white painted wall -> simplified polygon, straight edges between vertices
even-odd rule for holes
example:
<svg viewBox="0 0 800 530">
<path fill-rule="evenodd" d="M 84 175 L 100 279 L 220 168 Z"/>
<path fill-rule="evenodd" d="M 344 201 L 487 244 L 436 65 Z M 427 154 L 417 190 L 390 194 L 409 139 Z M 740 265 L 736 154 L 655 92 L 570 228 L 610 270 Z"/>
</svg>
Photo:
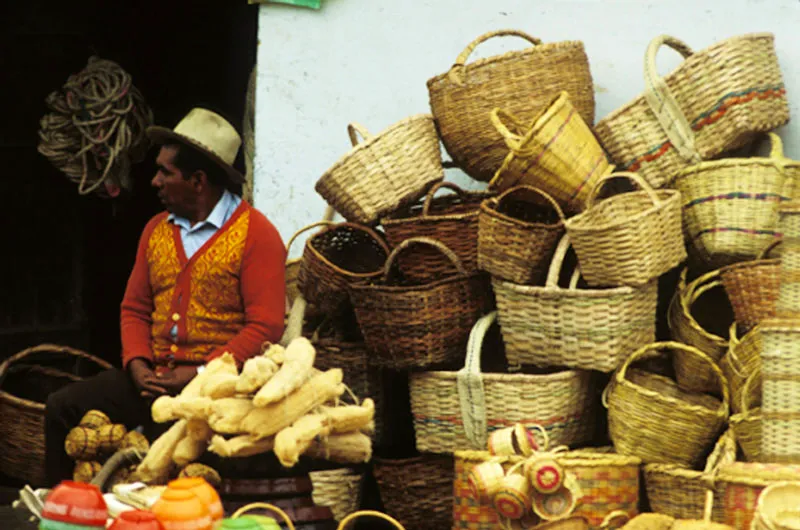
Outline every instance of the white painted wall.
<svg viewBox="0 0 800 530">
<path fill-rule="evenodd" d="M 796 37 L 800 23 L 800 2 L 794 0 L 404 0 L 324 0 L 321 11 L 277 5 L 263 5 L 260 10 L 256 118 L 255 205 L 273 220 L 286 241 L 295 230 L 320 218 L 326 205 L 313 188 L 318 177 L 350 148 L 346 125 L 357 120 L 375 133 L 406 116 L 429 111 L 426 80 L 447 70 L 465 45 L 483 32 L 504 28 L 521 29 L 545 41 L 582 40 L 586 48 L 596 88 L 597 120 L 639 94 L 643 90 L 642 67 L 644 51 L 651 38 L 662 33 L 673 34 L 698 50 L 726 37 L 754 31 L 773 31 L 794 118 L 800 118 L 800 40 Z M 484 57 L 526 45 L 520 38 L 500 38 L 482 45 L 472 57 Z M 791 122 L 782 132 L 788 155 L 800 159 L 800 121 Z M 663 73 L 678 65 L 678 55 L 665 49 L 658 59 Z M 464 174 L 446 176 L 460 183 L 472 182 Z M 291 253 L 298 256 L 302 245 L 295 244 Z"/>
</svg>

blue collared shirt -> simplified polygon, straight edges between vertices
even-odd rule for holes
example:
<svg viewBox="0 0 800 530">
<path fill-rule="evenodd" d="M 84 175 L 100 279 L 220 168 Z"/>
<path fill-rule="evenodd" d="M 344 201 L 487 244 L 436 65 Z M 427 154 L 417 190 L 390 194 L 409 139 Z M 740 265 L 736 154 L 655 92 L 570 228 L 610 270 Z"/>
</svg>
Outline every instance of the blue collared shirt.
<svg viewBox="0 0 800 530">
<path fill-rule="evenodd" d="M 170 213 L 167 219 L 179 227 L 182 244 L 187 259 L 191 259 L 194 254 L 228 221 L 241 203 L 241 198 L 225 190 L 215 206 L 206 219 L 192 226 L 188 219 Z"/>
</svg>

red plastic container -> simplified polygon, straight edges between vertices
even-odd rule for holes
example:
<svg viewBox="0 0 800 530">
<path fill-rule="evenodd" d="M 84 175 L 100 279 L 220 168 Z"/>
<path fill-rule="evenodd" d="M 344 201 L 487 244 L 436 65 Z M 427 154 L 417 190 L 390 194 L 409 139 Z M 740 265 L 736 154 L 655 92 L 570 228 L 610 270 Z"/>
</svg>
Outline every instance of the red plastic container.
<svg viewBox="0 0 800 530">
<path fill-rule="evenodd" d="M 55 521 L 91 528 L 105 528 L 108 515 L 106 503 L 98 487 L 88 484 L 68 481 L 64 481 L 53 489 L 46 499 L 42 515 L 44 519 Z"/>
</svg>

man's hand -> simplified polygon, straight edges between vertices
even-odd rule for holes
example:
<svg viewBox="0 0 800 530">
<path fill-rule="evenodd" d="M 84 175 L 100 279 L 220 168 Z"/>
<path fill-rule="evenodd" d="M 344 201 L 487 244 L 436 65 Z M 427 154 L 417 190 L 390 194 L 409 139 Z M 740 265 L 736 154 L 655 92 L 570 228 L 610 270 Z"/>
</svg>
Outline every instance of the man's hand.
<svg viewBox="0 0 800 530">
<path fill-rule="evenodd" d="M 128 369 L 134 384 L 139 391 L 141 396 L 148 399 L 151 399 L 167 393 L 167 390 L 145 359 L 137 358 L 130 361 L 128 365 Z"/>
<path fill-rule="evenodd" d="M 169 394 L 176 395 L 197 375 L 197 366 L 178 366 L 171 370 L 158 375 L 156 379 L 159 385 L 166 389 Z"/>
</svg>

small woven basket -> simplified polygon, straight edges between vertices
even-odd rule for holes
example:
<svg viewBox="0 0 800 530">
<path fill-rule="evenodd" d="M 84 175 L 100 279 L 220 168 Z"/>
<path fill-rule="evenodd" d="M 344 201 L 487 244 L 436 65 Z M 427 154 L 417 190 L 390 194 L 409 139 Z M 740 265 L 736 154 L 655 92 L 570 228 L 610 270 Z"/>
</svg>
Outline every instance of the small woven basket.
<svg viewBox="0 0 800 530">
<path fill-rule="evenodd" d="M 737 442 L 741 448 L 747 462 L 757 462 L 761 460 L 762 429 L 762 420 L 760 408 L 750 408 L 760 403 L 761 397 L 761 374 L 759 370 L 752 373 L 748 378 L 741 396 L 740 412 L 730 417 L 729 423 Z"/>
<path fill-rule="evenodd" d="M 595 129 L 600 141 L 620 170 L 639 172 L 654 188 L 661 188 L 684 167 L 745 145 L 760 133 L 770 131 L 787 122 L 790 116 L 781 71 L 778 63 L 772 34 L 760 33 L 743 35 L 721 41 L 695 54 L 683 41 L 662 34 L 651 41 L 645 55 L 645 93 L 613 112 L 597 124 Z M 674 71 L 662 78 L 656 70 L 656 54 L 662 45 L 670 46 L 686 58 Z"/>
<path fill-rule="evenodd" d="M 558 204 L 548 195 L 539 189 L 528 186 L 518 186 L 508 190 L 496 198 L 487 199 L 482 203 L 479 217 L 478 240 L 478 267 L 488 272 L 494 277 L 524 285 L 537 284 L 543 278 L 557 243 L 564 233 L 563 214 Z M 543 198 L 547 207 L 542 208 L 540 202 Z"/>
<path fill-rule="evenodd" d="M 314 305 L 323 313 L 334 314 L 341 312 L 348 299 L 347 287 L 350 283 L 378 278 L 382 273 L 389 250 L 381 235 L 366 226 L 350 223 L 324 223 L 326 226 L 309 238 L 306 243 L 298 275 L 299 288 L 307 302 Z"/>
<path fill-rule="evenodd" d="M 494 194 L 487 192 L 468 192 L 449 182 L 440 182 L 431 187 L 422 203 L 417 203 L 397 211 L 381 221 L 389 243 L 393 248 L 411 237 L 427 237 L 441 242 L 456 254 L 467 272 L 477 271 L 478 219 L 481 203 Z M 452 265 L 435 249 L 424 248 L 398 258 L 399 268 L 406 277 L 418 281 L 435 281 L 448 274 Z M 452 190 L 456 194 L 433 198 L 435 193 L 443 188 Z"/>
<path fill-rule="evenodd" d="M 386 368 L 403 369 L 453 363 L 462 364 L 470 331 L 479 317 L 492 309 L 491 293 L 485 275 L 479 272 L 469 273 L 465 271 L 457 256 L 444 245 L 430 238 L 413 238 L 405 241 L 394 249 L 385 264 L 383 277 L 374 283 L 351 284 L 350 296 L 367 346 L 373 356 L 375 365 Z M 390 276 L 397 256 L 415 246 L 427 246 L 440 250 L 453 264 L 454 273 L 439 280 L 418 285 L 393 285 Z"/>
<path fill-rule="evenodd" d="M 728 419 L 729 394 L 725 378 L 713 361 L 697 348 L 676 342 L 660 342 L 645 346 L 630 356 L 612 378 L 607 397 L 609 429 L 610 436 L 618 452 L 639 457 L 646 463 L 671 463 L 692 467 L 699 463 L 703 455 L 717 439 Z M 659 355 L 663 350 L 679 351 L 696 356 L 711 367 L 716 376 L 723 398 L 721 402 L 711 396 L 682 391 L 673 381 L 663 376 L 630 369 L 632 363 Z"/>
<path fill-rule="evenodd" d="M 498 108 L 492 111 L 491 118 L 493 124 L 506 143 L 508 150 L 506 156 L 489 185 L 491 189 L 501 192 L 519 185 L 530 185 L 540 188 L 549 194 L 569 211 L 580 211 L 587 196 L 596 181 L 613 170 L 592 131 L 573 106 L 567 92 L 562 92 L 531 122 L 524 121 L 507 110 Z"/>
<path fill-rule="evenodd" d="M 762 447 L 761 454 L 764 461 L 782 463 L 800 463 L 800 437 L 796 436 L 800 429 L 800 319 L 774 319 L 765 321 L 760 325 L 762 344 L 761 354 L 762 364 Z"/>
<path fill-rule="evenodd" d="M 424 194 L 430 186 L 444 178 L 439 140 L 433 119 L 430 115 L 415 115 L 396 123 L 375 136 L 370 135 L 363 126 L 353 123 L 347 126 L 353 148 L 322 175 L 315 185 L 316 191 L 338 212 L 349 221 L 370 225 L 376 223 L 380 217 L 416 200 Z M 359 143 L 357 135 L 365 140 Z"/>
<path fill-rule="evenodd" d="M 503 108 L 525 120 L 531 120 L 547 107 L 553 97 L 566 90 L 570 95 L 583 120 L 591 125 L 594 121 L 595 105 L 593 84 L 583 43 L 571 41 L 544 44 L 538 39 L 516 30 L 501 30 L 487 33 L 478 37 L 463 50 L 447 73 L 434 77 L 427 82 L 431 108 L 446 149 L 458 166 L 475 179 L 489 182 L 509 151 L 489 119 L 490 112 L 497 107 Z M 532 45 L 524 50 L 509 52 L 467 64 L 470 55 L 483 42 L 501 36 L 517 36 L 526 40 Z"/>
<path fill-rule="evenodd" d="M 292 235 L 286 246 L 287 261 L 285 265 L 285 280 L 287 303 L 287 311 L 293 305 L 296 298 L 301 294 L 298 282 L 299 272 L 302 258 L 289 258 L 292 245 L 302 233 L 313 228 L 328 225 L 332 220 L 335 213 L 333 209 L 328 205 L 326 208 L 325 213 L 321 222 L 309 225 Z"/>
<path fill-rule="evenodd" d="M 687 270 L 683 269 L 678 288 L 670 304 L 667 317 L 672 339 L 692 346 L 700 350 L 715 363 L 719 362 L 728 349 L 728 339 L 714 334 L 704 328 L 696 319 L 693 307 L 703 295 L 715 289 L 722 290 L 722 283 L 719 277 L 719 271 L 713 271 L 701 276 L 689 283 L 685 283 Z M 691 354 L 680 351 L 674 355 L 674 366 L 678 385 L 687 391 L 716 393 L 719 387 L 716 373 L 706 362 Z M 732 322 L 727 322 L 725 327 L 726 331 Z"/>
<path fill-rule="evenodd" d="M 744 331 L 748 331 L 764 319 L 774 317 L 776 313 L 776 302 L 779 296 L 780 280 L 780 259 L 766 259 L 770 252 L 779 244 L 781 240 L 776 240 L 761 252 L 756 260 L 732 264 L 720 269 L 720 274 L 724 287 L 732 306 L 737 323 L 742 326 Z"/>
<path fill-rule="evenodd" d="M 731 398 L 731 412 L 736 413 L 742 412 L 741 407 L 745 385 L 750 376 L 755 372 L 761 372 L 761 339 L 760 328 L 756 327 L 751 330 L 740 339 L 737 334 L 736 323 L 730 327 L 730 341 L 728 350 L 719 363 L 720 368 L 728 381 Z M 758 386 L 760 392 L 760 382 Z"/>
<path fill-rule="evenodd" d="M 644 285 L 685 261 L 686 255 L 681 226 L 680 193 L 673 190 L 654 190 L 636 173 L 611 173 L 598 179 L 587 198 L 585 211 L 565 221 L 565 227 L 575 250 L 583 277 L 590 286 Z M 597 197 L 605 183 L 616 178 L 627 178 L 643 190 L 620 194 L 596 203 Z"/>
<path fill-rule="evenodd" d="M 521 374 L 481 373 L 481 356 L 484 335 L 496 320 L 496 311 L 479 319 L 470 335 L 465 366 L 459 372 L 420 372 L 410 374 L 410 395 L 418 451 L 447 454 L 466 448 L 481 449 L 486 448 L 488 433 L 520 423 L 533 432 L 536 427 L 544 428 L 552 445 L 578 447 L 592 440 L 598 411 L 596 405 L 596 385 L 590 371 L 566 371 L 537 375 Z M 543 446 L 542 434 L 536 432 L 538 446 Z"/>
<path fill-rule="evenodd" d="M 336 521 L 341 521 L 348 515 L 359 509 L 363 479 L 363 473 L 349 468 L 326 470 L 310 472 L 309 476 L 313 484 L 312 497 L 314 504 L 330 508 Z"/>
<path fill-rule="evenodd" d="M 43 344 L 23 350 L 7 359 L 0 365 L 0 453 L 0 468 L 4 474 L 34 486 L 45 486 L 45 406 L 48 395 L 71 383 L 79 381 L 102 370 L 111 368 L 110 364 L 85 352 L 65 346 L 49 344 Z"/>
<path fill-rule="evenodd" d="M 509 365 L 560 366 L 609 372 L 616 369 L 625 358 L 640 347 L 655 340 L 655 318 L 657 302 L 657 281 L 637 288 L 626 286 L 609 289 L 577 289 L 578 271 L 574 272 L 568 290 L 557 285 L 560 270 L 569 245 L 568 236 L 564 236 L 555 251 L 544 287 L 519 285 L 494 278 L 492 282 L 497 301 L 499 320 Z"/>
<path fill-rule="evenodd" d="M 766 487 L 759 496 L 751 530 L 797 530 L 800 526 L 800 506 L 798 502 L 800 498 L 800 482 L 780 482 Z"/>
<path fill-rule="evenodd" d="M 731 158 L 699 163 L 686 168 L 675 176 L 671 185 L 681 193 L 684 228 L 689 251 L 694 260 L 710 269 L 757 257 L 764 248 L 779 237 L 778 226 L 778 205 L 793 198 L 795 184 L 794 179 L 786 179 L 783 165 L 789 163 L 783 154 L 781 139 L 771 132 L 772 151 L 769 158 Z"/>
</svg>

